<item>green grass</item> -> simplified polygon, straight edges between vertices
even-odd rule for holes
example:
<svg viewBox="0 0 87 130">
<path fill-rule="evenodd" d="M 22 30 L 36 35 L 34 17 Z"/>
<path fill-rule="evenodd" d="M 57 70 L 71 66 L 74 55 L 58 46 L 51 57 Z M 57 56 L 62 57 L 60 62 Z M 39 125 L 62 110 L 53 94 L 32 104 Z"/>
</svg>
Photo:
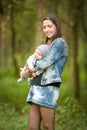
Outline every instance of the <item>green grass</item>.
<svg viewBox="0 0 87 130">
<path fill-rule="evenodd" d="M 23 114 L 25 115 L 22 115 L 15 111 L 15 109 L 7 106 L 6 105 L 4 106 L 2 106 L 2 109 L 0 106 L 0 110 L 3 112 L 0 112 L 0 130 L 26 130 L 28 125 L 27 126 L 28 120 L 28 119 L 27 115 Z M 2 110 L 3 108 L 4 107 L 4 110 Z"/>
<path fill-rule="evenodd" d="M 86 130 L 87 128 L 87 112 L 86 110 L 78 101 L 71 97 L 67 97 L 62 104 L 63 105 L 59 105 L 57 108 L 56 113 L 56 130 Z"/>
<path fill-rule="evenodd" d="M 1 71 L 0 76 L 0 130 L 27 130 L 28 124 L 28 116 L 29 106 L 26 102 L 26 98 L 29 90 L 29 88 L 27 84 L 27 80 L 23 81 L 25 82 L 19 83 L 18 84 L 17 79 L 12 72 L 8 73 L 7 71 Z M 73 88 L 67 80 L 67 78 L 69 82 L 69 76 L 68 71 L 65 71 L 64 75 L 63 76 L 63 82 L 60 89 L 60 95 L 57 106 L 56 111 L 55 122 L 56 120 L 56 129 L 54 130 L 87 130 L 87 108 L 86 103 L 87 105 L 86 89 L 83 85 L 81 89 L 82 90 L 84 90 L 81 93 L 81 98 L 78 102 L 77 100 L 73 98 Z"/>
</svg>

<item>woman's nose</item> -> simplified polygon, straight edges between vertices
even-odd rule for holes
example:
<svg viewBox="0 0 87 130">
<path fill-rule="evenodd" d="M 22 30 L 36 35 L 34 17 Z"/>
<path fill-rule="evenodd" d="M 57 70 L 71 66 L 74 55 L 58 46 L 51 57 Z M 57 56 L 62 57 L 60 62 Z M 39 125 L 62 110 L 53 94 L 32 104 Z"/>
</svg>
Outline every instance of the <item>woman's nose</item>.
<svg viewBox="0 0 87 130">
<path fill-rule="evenodd" d="M 45 32 L 49 31 L 48 30 L 48 28 L 45 28 Z"/>
</svg>

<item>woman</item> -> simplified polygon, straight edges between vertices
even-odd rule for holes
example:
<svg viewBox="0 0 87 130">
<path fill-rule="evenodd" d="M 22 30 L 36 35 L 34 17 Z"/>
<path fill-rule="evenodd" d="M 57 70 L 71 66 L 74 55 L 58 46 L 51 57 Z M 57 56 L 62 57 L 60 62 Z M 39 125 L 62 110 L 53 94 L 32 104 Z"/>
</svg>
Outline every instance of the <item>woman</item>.
<svg viewBox="0 0 87 130">
<path fill-rule="evenodd" d="M 54 14 L 50 14 L 45 17 L 44 17 L 42 21 L 43 31 L 46 37 L 46 45 L 47 43 L 50 47 L 50 51 L 48 55 L 41 60 L 37 61 L 34 62 L 34 66 L 36 70 L 42 69 L 44 70 L 43 74 L 40 75 L 34 78 L 33 79 L 30 86 L 30 90 L 27 98 L 27 102 L 32 105 L 30 105 L 29 124 L 29 130 L 40 130 L 40 125 L 42 120 L 42 123 L 44 130 L 55 130 L 55 110 L 57 102 L 59 95 L 59 91 L 60 83 L 62 82 L 61 77 L 64 66 L 65 65 L 68 53 L 67 45 L 66 45 L 65 41 L 62 36 L 61 31 L 60 23 L 58 17 Z M 29 77 L 30 76 L 32 72 L 27 67 L 26 72 Z"/>
</svg>

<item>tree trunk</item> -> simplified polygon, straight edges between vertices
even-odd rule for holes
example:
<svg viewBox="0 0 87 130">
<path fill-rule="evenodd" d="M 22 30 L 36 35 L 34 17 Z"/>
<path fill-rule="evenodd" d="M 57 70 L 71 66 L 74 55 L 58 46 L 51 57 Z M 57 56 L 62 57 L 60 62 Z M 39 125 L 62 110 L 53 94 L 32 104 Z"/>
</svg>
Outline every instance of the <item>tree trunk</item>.
<svg viewBox="0 0 87 130">
<path fill-rule="evenodd" d="M 73 49 L 73 79 L 74 93 L 75 97 L 78 98 L 80 97 L 80 86 L 79 73 L 79 68 L 78 55 L 78 25 L 77 25 L 72 28 L 73 42 L 73 47 L 72 45 Z"/>
<path fill-rule="evenodd" d="M 6 20 L 5 16 L 0 15 L 0 66 L 2 67 L 6 67 L 7 63 L 7 50 L 6 37 Z"/>
<path fill-rule="evenodd" d="M 79 36 L 78 35 L 79 29 L 79 25 L 81 17 L 81 12 L 79 11 L 82 7 L 82 0 L 78 0 L 80 1 L 76 0 L 71 1 L 73 0 L 68 1 L 70 2 L 68 6 L 69 8 L 69 14 L 72 24 L 72 44 L 73 54 L 72 61 L 73 59 L 72 65 L 73 63 L 73 69 L 72 73 L 73 73 L 72 79 L 74 88 L 74 94 L 77 99 L 81 98 L 80 97 L 80 81 L 79 76 L 80 70 L 79 69 L 78 54 L 78 42 Z"/>
<path fill-rule="evenodd" d="M 85 86 L 87 86 L 87 59 L 86 61 L 87 55 L 87 21 L 86 12 L 87 8 L 86 1 L 84 0 L 82 0 L 82 4 L 81 13 L 81 23 L 84 35 L 84 45 L 83 43 L 84 51 L 84 57 L 83 55 L 84 59 L 84 63 L 85 77 Z"/>
<path fill-rule="evenodd" d="M 12 36 L 11 40 L 12 52 L 12 56 L 14 68 L 15 68 L 16 76 L 18 76 L 18 70 L 19 70 L 17 62 L 17 53 L 15 48 L 16 40 L 16 35 L 14 21 L 14 4 L 11 9 L 11 13 L 10 18 L 11 16 L 11 22 L 10 20 L 11 24 L 11 30 Z"/>
</svg>

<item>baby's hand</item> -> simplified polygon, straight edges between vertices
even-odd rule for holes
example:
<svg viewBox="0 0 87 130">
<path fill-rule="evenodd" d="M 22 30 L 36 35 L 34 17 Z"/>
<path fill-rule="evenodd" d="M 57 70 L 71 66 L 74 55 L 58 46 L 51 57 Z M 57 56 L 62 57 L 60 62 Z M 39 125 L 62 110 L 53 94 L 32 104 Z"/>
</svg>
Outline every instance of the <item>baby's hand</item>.
<svg viewBox="0 0 87 130">
<path fill-rule="evenodd" d="M 32 73 L 32 77 L 36 77 L 36 73 L 35 69 L 30 69 L 31 73 Z"/>
<path fill-rule="evenodd" d="M 26 66 L 25 70 L 28 77 L 31 78 L 32 76 L 32 71 L 28 68 L 30 67 Z"/>
</svg>

